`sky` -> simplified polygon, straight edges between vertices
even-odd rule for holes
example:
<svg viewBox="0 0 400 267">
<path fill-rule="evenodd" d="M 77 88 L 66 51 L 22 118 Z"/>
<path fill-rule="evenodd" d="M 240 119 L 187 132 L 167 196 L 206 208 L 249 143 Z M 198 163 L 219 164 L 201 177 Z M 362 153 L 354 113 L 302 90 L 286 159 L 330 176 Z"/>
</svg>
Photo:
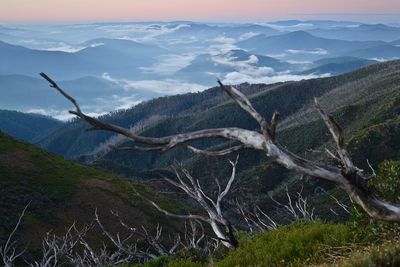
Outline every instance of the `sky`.
<svg viewBox="0 0 400 267">
<path fill-rule="evenodd" d="M 40 23 L 53 22 L 113 21 L 122 21 L 126 20 L 137 21 L 162 20 L 224 21 L 253 21 L 295 18 L 300 19 L 340 19 L 347 20 L 356 19 L 360 21 L 370 21 L 397 22 L 400 17 L 400 0 L 394 0 L 272 0 L 0 0 L 0 22 L 5 23 L 32 22 Z"/>
</svg>

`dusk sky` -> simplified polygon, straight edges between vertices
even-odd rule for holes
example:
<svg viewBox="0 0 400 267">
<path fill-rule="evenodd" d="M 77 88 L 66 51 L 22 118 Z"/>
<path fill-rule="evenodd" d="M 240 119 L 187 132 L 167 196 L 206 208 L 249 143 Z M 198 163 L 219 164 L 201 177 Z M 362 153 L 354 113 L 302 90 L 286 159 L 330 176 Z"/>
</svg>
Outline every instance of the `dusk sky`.
<svg viewBox="0 0 400 267">
<path fill-rule="evenodd" d="M 281 19 L 293 18 L 306 19 L 354 19 L 373 22 L 378 21 L 398 21 L 400 17 L 400 0 L 337 0 L 333 1 L 319 0 L 225 0 L 105 0 L 0 0 L 0 22 L 6 23 L 31 22 L 71 22 L 90 21 L 119 20 L 178 20 L 243 21 Z"/>
</svg>

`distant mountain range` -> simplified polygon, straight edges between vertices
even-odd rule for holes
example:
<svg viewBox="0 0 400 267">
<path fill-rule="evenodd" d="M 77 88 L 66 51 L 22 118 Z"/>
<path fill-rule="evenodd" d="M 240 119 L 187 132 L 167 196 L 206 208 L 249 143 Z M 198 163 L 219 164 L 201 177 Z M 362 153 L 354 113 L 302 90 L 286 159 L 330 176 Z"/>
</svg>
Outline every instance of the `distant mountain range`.
<svg viewBox="0 0 400 267">
<path fill-rule="evenodd" d="M 387 25 L 381 24 L 362 24 L 350 27 L 338 27 L 326 29 L 313 29 L 307 31 L 314 35 L 326 38 L 335 39 L 359 41 L 363 41 L 380 40 L 389 42 L 398 39 L 400 35 L 400 27 L 392 27 Z"/>
<path fill-rule="evenodd" d="M 64 111 L 69 108 L 69 103 L 64 100 L 59 98 L 55 91 L 49 90 L 48 84 L 37 75 L 33 77 L 22 75 L 0 75 L 0 83 L 2 90 L 0 90 L 0 107 L 3 109 L 24 111 L 25 112 L 39 112 L 64 119 L 66 118 L 59 117 L 65 115 Z M 144 90 L 133 89 L 125 90 L 122 85 L 100 78 L 87 76 L 72 80 L 64 81 L 59 81 L 62 86 L 69 89 L 80 101 L 85 102 L 86 107 L 93 113 L 101 113 L 105 110 L 112 110 L 116 107 L 127 108 L 136 104 L 141 101 L 160 96 L 158 93 Z"/>
<path fill-rule="evenodd" d="M 290 58 L 298 60 L 314 60 L 326 57 L 349 55 L 350 56 L 360 50 L 371 49 L 368 53 L 364 53 L 364 57 L 371 58 L 375 57 L 374 50 L 380 46 L 384 45 L 393 46 L 380 41 L 349 41 L 330 39 L 318 37 L 304 31 L 297 31 L 275 36 L 257 35 L 247 40 L 239 42 L 237 45 L 242 48 L 256 53 L 274 55 L 279 56 L 286 59 Z M 390 56 L 399 56 L 398 51 L 389 51 Z"/>
<path fill-rule="evenodd" d="M 55 97 L 54 92 L 48 92 L 46 83 L 39 79 L 38 72 L 44 72 L 67 88 L 72 88 L 74 95 L 81 101 L 87 102 L 87 109 L 90 113 L 98 115 L 115 110 L 128 108 L 142 101 L 165 95 L 201 91 L 215 84 L 217 79 L 234 84 L 246 82 L 255 83 L 269 83 L 323 77 L 344 73 L 368 65 L 377 61 L 385 61 L 400 58 L 400 36 L 397 32 L 400 27 L 378 24 L 364 24 L 350 21 L 289 20 L 266 23 L 196 23 L 188 21 L 160 22 L 125 22 L 60 25 L 0 26 L 0 88 L 6 90 L 0 90 L 0 108 L 28 112 L 38 112 L 64 119 L 68 118 L 66 113 L 67 103 Z M 326 60 L 324 65 L 320 60 Z"/>
<path fill-rule="evenodd" d="M 257 126 L 252 122 L 246 119 L 242 112 L 236 111 L 226 112 L 226 108 L 233 109 L 228 99 L 218 87 L 200 93 L 188 94 L 158 98 L 141 104 L 127 110 L 103 116 L 102 119 L 127 127 L 140 123 L 145 129 L 144 133 L 161 135 L 174 133 L 175 131 L 192 130 L 207 127 L 238 126 L 249 128 Z M 283 116 L 287 117 L 295 112 L 303 112 L 304 105 L 309 105 L 313 97 L 324 95 L 328 101 L 329 91 L 344 87 L 351 91 L 351 84 L 358 84 L 357 90 L 361 93 L 374 85 L 363 88 L 363 82 L 375 76 L 378 83 L 380 78 L 385 79 L 384 73 L 397 73 L 400 61 L 394 61 L 382 64 L 374 64 L 368 67 L 346 74 L 329 78 L 309 80 L 305 81 L 280 83 L 268 85 L 255 85 L 243 84 L 238 87 L 247 95 L 251 96 L 256 105 L 267 117 L 275 110 L 279 110 Z M 40 146 L 52 152 L 71 158 L 77 157 L 91 152 L 99 145 L 107 140 L 111 135 L 99 132 L 84 133 L 85 123 L 74 121 L 65 124 L 49 136 L 42 136 L 42 140 L 37 140 Z M 321 61 L 321 67 L 330 64 L 340 64 L 348 59 L 341 58 Z M 66 136 L 76 136 L 70 139 L 70 143 L 60 142 Z M 288 127 L 292 124 L 287 121 L 281 123 L 281 127 Z M 352 99 L 342 100 L 350 106 Z M 289 106 L 289 96 L 295 99 Z M 356 100 L 357 91 L 351 93 Z M 159 118 L 156 120 L 148 120 L 152 117 Z M 389 90 L 395 90 L 398 86 L 395 86 Z M 350 58 L 356 62 L 358 59 Z M 293 123 L 301 123 L 293 121 Z"/>
<path fill-rule="evenodd" d="M 336 75 L 341 74 L 372 64 L 377 63 L 377 60 L 371 60 L 353 57 L 340 57 L 336 58 L 330 58 L 318 60 L 313 63 L 311 68 L 305 71 L 302 71 L 301 74 L 323 74 L 328 73 L 332 75 Z"/>
<path fill-rule="evenodd" d="M 127 77 L 139 74 L 138 68 L 149 65 L 156 62 L 157 56 L 168 53 L 167 51 L 154 45 L 145 45 L 132 41 L 124 40 L 95 39 L 82 44 L 84 48 L 74 53 L 54 51 L 35 50 L 2 42 L 0 42 L 0 56 L 2 60 L 0 63 L 0 74 L 5 75 L 19 74 L 30 76 L 36 76 L 39 72 L 43 71 L 55 76 L 59 79 L 76 79 L 85 76 L 100 76 L 105 73 L 120 77 Z"/>
</svg>

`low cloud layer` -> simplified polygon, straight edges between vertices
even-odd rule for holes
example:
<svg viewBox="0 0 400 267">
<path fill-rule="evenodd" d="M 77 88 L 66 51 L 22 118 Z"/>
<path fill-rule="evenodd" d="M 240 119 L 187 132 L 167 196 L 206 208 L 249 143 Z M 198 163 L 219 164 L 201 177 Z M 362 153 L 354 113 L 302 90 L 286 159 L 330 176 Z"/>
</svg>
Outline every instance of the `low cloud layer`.
<svg viewBox="0 0 400 267">
<path fill-rule="evenodd" d="M 119 37 L 123 39 L 127 39 L 136 41 L 141 42 L 149 42 L 154 41 L 160 36 L 172 33 L 182 28 L 189 27 L 191 25 L 183 24 L 174 25 L 162 24 L 146 24 L 138 23 L 136 24 L 127 24 L 107 25 L 101 26 L 96 29 L 102 31 L 103 31 L 108 33 L 116 37 Z"/>
<path fill-rule="evenodd" d="M 193 60 L 195 59 L 196 55 L 193 53 L 186 53 L 188 54 L 176 55 L 177 54 L 164 55 L 159 58 L 159 61 L 152 66 L 150 67 L 142 67 L 140 68 L 144 73 L 149 74 L 154 74 L 162 76 L 166 76 L 175 74 L 178 71 L 190 65 Z"/>
<path fill-rule="evenodd" d="M 311 55 L 316 55 L 320 56 L 323 55 L 327 55 L 328 53 L 328 51 L 324 49 L 320 48 L 317 48 L 313 50 L 302 50 L 290 49 L 286 50 L 287 53 L 296 55 L 300 54 Z"/>
<path fill-rule="evenodd" d="M 109 74 L 105 73 L 102 77 L 107 80 L 115 83 L 123 87 L 127 91 L 133 91 L 150 92 L 155 93 L 161 95 L 168 95 L 185 93 L 190 92 L 195 92 L 202 91 L 208 87 L 200 84 L 192 83 L 180 80 L 173 79 L 153 80 L 136 80 L 138 81 L 123 79 L 117 79 L 110 76 Z"/>
<path fill-rule="evenodd" d="M 257 23 L 262 26 L 266 26 L 277 30 L 284 31 L 291 31 L 306 30 L 314 28 L 316 26 L 312 23 L 301 23 L 290 25 L 280 25 L 272 23 Z"/>
<path fill-rule="evenodd" d="M 316 75 L 314 74 L 306 75 L 280 74 L 270 76 L 262 75 L 256 75 L 237 72 L 233 72 L 226 74 L 223 80 L 224 83 L 229 84 L 254 83 L 252 84 L 263 83 L 268 84 L 273 83 L 289 81 L 297 81 L 305 79 L 309 79 L 325 77 L 329 77 L 331 74 Z"/>
</svg>

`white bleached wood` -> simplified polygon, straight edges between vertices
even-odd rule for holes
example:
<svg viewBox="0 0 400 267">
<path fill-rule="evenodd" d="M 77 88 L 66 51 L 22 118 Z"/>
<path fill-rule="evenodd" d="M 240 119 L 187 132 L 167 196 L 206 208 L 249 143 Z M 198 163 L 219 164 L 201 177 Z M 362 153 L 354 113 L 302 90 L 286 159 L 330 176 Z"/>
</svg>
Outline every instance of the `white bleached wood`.
<svg viewBox="0 0 400 267">
<path fill-rule="evenodd" d="M 271 159 L 287 168 L 315 178 L 326 180 L 334 183 L 349 195 L 352 200 L 359 205 L 373 218 L 383 220 L 400 222 L 400 205 L 388 202 L 379 198 L 369 190 L 367 181 L 363 175 L 361 170 L 354 165 L 348 153 L 344 147 L 344 137 L 343 130 L 333 117 L 329 115 L 322 109 L 317 101 L 315 101 L 315 106 L 329 130 L 337 146 L 337 150 L 341 163 L 341 168 L 333 166 L 325 165 L 307 160 L 296 155 L 288 151 L 275 141 L 275 132 L 277 120 L 277 116 L 274 116 L 270 127 L 266 121 L 254 108 L 246 96 L 238 90 L 232 86 L 225 86 L 219 81 L 221 87 L 236 103 L 259 123 L 262 133 L 239 128 L 223 128 L 209 129 L 157 138 L 139 136 L 132 133 L 127 129 L 111 124 L 106 123 L 83 113 L 75 100 L 63 90 L 50 78 L 45 73 L 39 74 L 50 83 L 50 86 L 54 88 L 66 98 L 75 106 L 76 110 L 69 112 L 84 120 L 92 126 L 91 130 L 104 130 L 122 134 L 131 140 L 136 143 L 153 146 L 152 150 L 156 150 L 164 152 L 176 147 L 183 146 L 188 146 L 184 143 L 195 140 L 213 138 L 222 138 L 234 141 L 248 148 L 264 151 Z M 232 148 L 220 154 L 237 151 Z M 202 153 L 200 149 L 192 148 L 191 151 Z"/>
</svg>

